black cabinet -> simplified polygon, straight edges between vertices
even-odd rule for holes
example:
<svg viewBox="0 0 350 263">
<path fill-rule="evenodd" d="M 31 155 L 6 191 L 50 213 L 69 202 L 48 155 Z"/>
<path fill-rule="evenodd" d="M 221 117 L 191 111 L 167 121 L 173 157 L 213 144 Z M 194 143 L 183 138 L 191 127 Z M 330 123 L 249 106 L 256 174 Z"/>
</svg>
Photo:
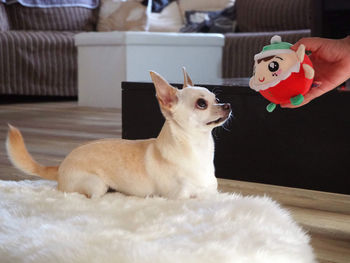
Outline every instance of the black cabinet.
<svg viewBox="0 0 350 263">
<path fill-rule="evenodd" d="M 313 0 L 312 13 L 311 32 L 312 36 L 337 39 L 346 37 L 346 36 L 350 35 L 350 0 Z"/>
<path fill-rule="evenodd" d="M 234 117 L 222 128 L 215 129 L 213 133 L 216 143 L 215 159 L 216 177 L 231 179 L 294 187 L 341 193 L 350 194 L 350 92 L 335 90 L 321 97 L 302 107 L 294 109 L 283 109 L 278 107 L 273 113 L 269 113 L 264 109 L 268 103 L 260 94 L 248 88 L 248 79 L 227 80 L 217 85 L 203 85 L 210 90 L 214 90 L 222 102 L 228 102 L 232 105 Z M 143 139 L 157 136 L 164 121 L 155 97 L 155 91 L 152 83 L 123 82 L 122 87 L 122 136 L 126 139 Z"/>
</svg>

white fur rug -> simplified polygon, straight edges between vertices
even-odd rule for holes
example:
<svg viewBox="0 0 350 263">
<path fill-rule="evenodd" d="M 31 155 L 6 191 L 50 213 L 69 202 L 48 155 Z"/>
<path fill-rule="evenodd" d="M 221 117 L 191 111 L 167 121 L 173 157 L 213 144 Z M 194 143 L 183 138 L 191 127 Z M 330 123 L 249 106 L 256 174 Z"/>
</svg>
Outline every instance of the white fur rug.
<svg viewBox="0 0 350 263">
<path fill-rule="evenodd" d="M 91 200 L 79 194 L 65 194 L 55 189 L 56 183 L 41 180 L 39 181 L 0 181 L 0 262 L 7 262 L 104 262 L 159 262 L 163 263 L 172 262 L 243 262 L 247 263 L 260 262 L 299 262 L 315 262 L 312 250 L 309 244 L 309 238 L 293 220 L 288 212 L 268 198 L 244 197 L 238 195 L 220 194 L 188 200 L 167 200 L 160 198 L 143 199 L 125 196 L 117 193 L 111 193 L 99 199 Z"/>
</svg>

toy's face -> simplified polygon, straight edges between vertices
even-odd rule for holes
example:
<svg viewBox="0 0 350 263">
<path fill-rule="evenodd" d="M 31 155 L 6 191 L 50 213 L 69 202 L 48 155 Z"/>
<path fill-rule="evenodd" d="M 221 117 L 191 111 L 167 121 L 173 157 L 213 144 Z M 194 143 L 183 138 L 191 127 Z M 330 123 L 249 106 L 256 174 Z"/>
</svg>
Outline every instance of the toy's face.
<svg viewBox="0 0 350 263">
<path fill-rule="evenodd" d="M 291 53 L 285 53 L 263 58 L 255 62 L 254 68 L 253 79 L 254 86 L 258 86 L 272 82 L 278 78 L 282 74 L 289 71 L 295 64 L 299 62 L 297 56 L 295 52 Z"/>
</svg>

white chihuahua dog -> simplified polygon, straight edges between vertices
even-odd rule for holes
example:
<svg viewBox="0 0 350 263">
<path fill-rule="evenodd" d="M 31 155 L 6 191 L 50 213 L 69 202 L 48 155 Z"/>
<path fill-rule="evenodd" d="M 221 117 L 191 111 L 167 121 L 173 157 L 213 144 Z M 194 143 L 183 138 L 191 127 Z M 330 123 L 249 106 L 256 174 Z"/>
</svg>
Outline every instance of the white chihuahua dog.
<svg viewBox="0 0 350 263">
<path fill-rule="evenodd" d="M 140 140 L 107 139 L 94 141 L 76 148 L 56 167 L 46 167 L 39 164 L 31 157 L 26 148 L 20 131 L 14 127 L 10 125 L 7 140 L 7 151 L 10 159 L 15 167 L 28 174 L 39 176 L 43 178 L 57 181 L 59 190 L 66 192 L 77 192 L 93 198 L 103 196 L 111 188 L 124 194 L 142 197 L 155 195 L 173 199 L 194 197 L 201 193 L 212 193 L 217 191 L 217 181 L 214 171 L 214 143 L 211 132 L 213 128 L 223 124 L 230 117 L 231 107 L 229 103 L 219 104 L 214 94 L 201 87 L 194 87 L 191 80 L 184 69 L 184 84 L 183 89 L 179 90 L 171 85 L 157 73 L 149 72 L 156 89 L 156 95 L 162 112 L 166 120 L 158 137 L 154 139 Z"/>
</svg>

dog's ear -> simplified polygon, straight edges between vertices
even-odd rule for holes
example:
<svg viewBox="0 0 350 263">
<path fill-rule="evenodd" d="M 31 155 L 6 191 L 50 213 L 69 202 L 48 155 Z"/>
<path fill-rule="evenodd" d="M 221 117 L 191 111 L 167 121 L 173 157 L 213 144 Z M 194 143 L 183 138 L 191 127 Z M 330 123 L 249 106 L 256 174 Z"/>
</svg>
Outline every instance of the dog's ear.
<svg viewBox="0 0 350 263">
<path fill-rule="evenodd" d="M 158 99 L 160 106 L 165 109 L 169 109 L 174 105 L 177 103 L 178 99 L 177 94 L 178 90 L 170 85 L 164 78 L 157 73 L 150 70 L 150 74 L 153 82 L 155 86 L 157 99 Z"/>
<path fill-rule="evenodd" d="M 189 86 L 193 86 L 193 83 L 191 79 L 186 71 L 185 67 L 183 67 L 182 70 L 183 70 L 184 80 L 183 88 L 185 88 Z"/>
</svg>

